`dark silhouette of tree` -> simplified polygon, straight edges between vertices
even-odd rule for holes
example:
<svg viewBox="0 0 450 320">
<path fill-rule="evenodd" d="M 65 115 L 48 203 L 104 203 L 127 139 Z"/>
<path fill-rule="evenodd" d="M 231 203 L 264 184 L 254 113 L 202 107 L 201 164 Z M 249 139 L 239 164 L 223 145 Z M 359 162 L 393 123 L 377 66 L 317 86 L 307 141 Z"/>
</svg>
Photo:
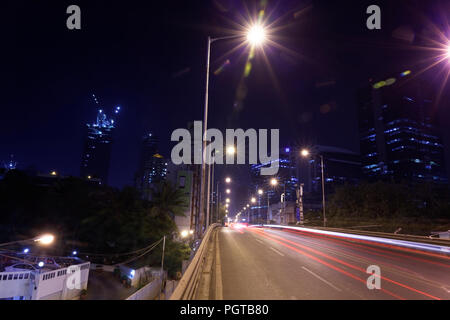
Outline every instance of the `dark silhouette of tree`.
<svg viewBox="0 0 450 320">
<path fill-rule="evenodd" d="M 162 215 L 166 214 L 172 216 L 183 216 L 186 209 L 187 204 L 187 200 L 186 196 L 181 189 L 176 188 L 174 185 L 166 181 L 159 183 L 156 189 L 152 190 L 151 196 L 152 216 L 158 215 Z"/>
</svg>

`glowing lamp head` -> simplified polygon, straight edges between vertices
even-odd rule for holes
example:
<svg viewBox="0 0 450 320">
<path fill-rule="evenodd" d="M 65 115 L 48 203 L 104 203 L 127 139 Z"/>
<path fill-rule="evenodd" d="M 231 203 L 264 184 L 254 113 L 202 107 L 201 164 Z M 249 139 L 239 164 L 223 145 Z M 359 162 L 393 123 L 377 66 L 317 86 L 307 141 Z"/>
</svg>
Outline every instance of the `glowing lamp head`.
<svg viewBox="0 0 450 320">
<path fill-rule="evenodd" d="M 247 34 L 247 39 L 250 44 L 254 46 L 259 46 L 265 42 L 266 38 L 266 32 L 264 28 L 261 24 L 256 24 L 252 26 L 251 26 Z"/>
<path fill-rule="evenodd" d="M 29 254 L 29 249 L 27 248 L 26 247 L 23 251 L 23 253 L 27 254 L 28 252 Z"/>
<path fill-rule="evenodd" d="M 41 269 L 44 265 L 44 262 L 40 261 L 38 264 L 38 265 Z"/>
<path fill-rule="evenodd" d="M 73 256 L 77 255 L 77 251 L 73 251 L 72 254 Z"/>
<path fill-rule="evenodd" d="M 229 155 L 234 155 L 236 152 L 236 150 L 234 146 L 228 146 L 226 150 L 226 153 Z"/>
<path fill-rule="evenodd" d="M 450 61 L 450 42 L 447 46 L 446 51 L 446 56 Z"/>
<path fill-rule="evenodd" d="M 54 236 L 50 234 L 44 234 L 46 235 L 42 235 L 42 236 L 35 239 L 36 242 L 40 242 L 38 243 L 44 245 L 48 245 L 54 242 Z"/>
<path fill-rule="evenodd" d="M 301 152 L 301 154 L 304 158 L 305 157 L 309 156 L 310 152 L 306 149 L 303 149 Z"/>
<path fill-rule="evenodd" d="M 226 193 L 229 194 L 231 193 L 231 190 L 230 189 L 226 189 Z"/>
<path fill-rule="evenodd" d="M 226 200 L 226 203 L 230 203 L 230 199 L 228 197 Z"/>
<path fill-rule="evenodd" d="M 189 234 L 190 233 L 186 230 L 184 230 L 181 232 L 181 236 L 184 238 L 186 238 Z"/>
<path fill-rule="evenodd" d="M 256 198 L 252 197 L 251 200 L 252 203 L 255 203 L 256 202 Z"/>
<path fill-rule="evenodd" d="M 263 190 L 261 189 L 259 189 L 258 192 L 259 195 L 262 195 L 263 194 Z"/>
<path fill-rule="evenodd" d="M 272 186 L 276 186 L 278 183 L 278 182 L 274 177 L 273 180 L 272 178 L 270 182 Z"/>
<path fill-rule="evenodd" d="M 231 178 L 227 177 L 225 180 L 226 183 L 230 183 L 231 182 Z"/>
</svg>

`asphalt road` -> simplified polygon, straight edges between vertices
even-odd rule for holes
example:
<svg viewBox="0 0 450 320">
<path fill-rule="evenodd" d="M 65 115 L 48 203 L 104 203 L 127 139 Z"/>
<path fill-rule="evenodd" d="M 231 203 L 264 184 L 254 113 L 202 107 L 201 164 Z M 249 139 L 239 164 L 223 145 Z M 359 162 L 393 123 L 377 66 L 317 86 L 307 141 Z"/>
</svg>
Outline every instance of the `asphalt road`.
<svg viewBox="0 0 450 320">
<path fill-rule="evenodd" d="M 446 299 L 450 299 L 450 257 L 392 248 L 385 246 L 360 242 L 353 242 L 341 239 L 291 231 L 283 231 L 271 229 L 249 228 L 236 229 L 231 227 L 224 227 L 219 230 L 219 247 L 221 266 L 222 289 L 223 299 L 238 300 L 257 300 L 280 299 L 284 300 L 329 299 L 384 299 Z M 380 289 L 368 289 L 367 280 L 371 275 L 367 273 L 367 267 L 377 265 L 381 273 L 380 282 Z M 370 284 L 376 284 L 376 280 L 372 277 Z"/>
</svg>

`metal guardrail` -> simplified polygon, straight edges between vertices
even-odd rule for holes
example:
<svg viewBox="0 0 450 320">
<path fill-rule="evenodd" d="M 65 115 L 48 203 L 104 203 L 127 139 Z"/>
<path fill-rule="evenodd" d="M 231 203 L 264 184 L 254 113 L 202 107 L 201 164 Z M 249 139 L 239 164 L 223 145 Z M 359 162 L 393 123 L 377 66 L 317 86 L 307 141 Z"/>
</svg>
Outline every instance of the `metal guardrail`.
<svg viewBox="0 0 450 320">
<path fill-rule="evenodd" d="M 404 234 L 398 234 L 379 232 L 359 230 L 336 228 L 312 227 L 308 227 L 312 229 L 322 230 L 326 230 L 339 232 L 343 232 L 353 234 L 361 234 L 371 236 L 387 238 L 391 239 L 406 240 L 414 241 L 419 242 L 439 245 L 450 246 L 450 240 L 445 239 L 433 238 L 425 236 L 421 236 Z"/>
<path fill-rule="evenodd" d="M 386 233 L 343 229 L 316 227 L 303 227 L 279 225 L 263 225 L 263 227 L 269 228 L 286 229 L 297 230 L 306 232 L 310 232 L 333 236 L 358 239 L 375 242 L 377 242 L 400 247 L 406 247 L 424 251 L 429 251 L 447 255 L 450 255 L 450 241 L 443 239 L 431 239 L 427 237 L 408 235 L 398 235 Z"/>
<path fill-rule="evenodd" d="M 198 287 L 204 265 L 205 261 L 208 244 L 212 233 L 215 228 L 221 226 L 220 224 L 213 224 L 208 228 L 196 253 L 170 298 L 170 300 L 191 300 L 195 298 L 196 291 Z"/>
</svg>

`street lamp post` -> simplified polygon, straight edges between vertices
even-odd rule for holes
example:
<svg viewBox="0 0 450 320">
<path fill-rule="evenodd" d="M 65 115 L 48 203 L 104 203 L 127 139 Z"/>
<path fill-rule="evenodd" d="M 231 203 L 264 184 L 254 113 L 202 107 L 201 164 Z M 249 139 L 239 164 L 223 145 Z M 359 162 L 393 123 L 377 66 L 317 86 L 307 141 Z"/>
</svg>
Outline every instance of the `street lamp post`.
<svg viewBox="0 0 450 320">
<path fill-rule="evenodd" d="M 327 223 L 326 217 L 325 190 L 324 168 L 324 159 L 323 155 L 319 154 L 319 156 L 321 160 L 321 171 L 322 191 L 322 197 L 323 217 L 323 226 L 326 227 L 326 221 Z M 301 151 L 301 155 L 304 157 L 306 157 L 310 155 L 310 153 L 308 150 L 304 149 Z"/>
<path fill-rule="evenodd" d="M 251 198 L 251 203 L 254 204 L 256 203 L 256 198 L 254 197 Z M 254 220 L 254 213 L 252 216 L 252 220 Z"/>
<path fill-rule="evenodd" d="M 15 244 L 26 243 L 34 241 L 35 242 L 42 245 L 48 245 L 54 242 L 54 236 L 51 234 L 44 234 L 44 235 L 29 239 L 10 242 L 0 244 L 0 247 L 7 246 Z"/>
<path fill-rule="evenodd" d="M 202 161 L 200 195 L 200 223 L 199 230 L 197 230 L 197 237 L 202 235 L 205 222 L 205 204 L 207 209 L 209 206 L 209 202 L 208 195 L 205 200 L 206 168 L 206 156 L 207 128 L 209 96 L 210 61 L 211 53 L 211 45 L 212 43 L 220 40 L 233 39 L 242 37 L 241 33 L 240 35 L 235 35 L 216 38 L 207 37 L 207 49 L 206 72 L 205 94 L 204 111 L 203 133 L 202 150 Z M 247 41 L 254 46 L 262 44 L 265 39 L 265 31 L 262 25 L 256 24 L 247 30 Z M 208 184 L 210 177 L 208 174 Z"/>
<path fill-rule="evenodd" d="M 324 163 L 323 156 L 321 155 L 319 155 L 321 160 L 321 168 L 322 186 L 322 196 L 323 214 L 323 224 L 325 228 L 326 226 L 326 216 L 325 197 L 325 189 L 324 170 Z"/>
<path fill-rule="evenodd" d="M 278 182 L 276 178 L 272 178 L 270 182 L 271 186 L 273 187 L 272 189 L 273 191 L 275 187 L 278 183 Z M 267 197 L 268 203 L 268 208 L 266 220 L 268 220 L 268 217 L 269 209 L 271 213 L 270 206 L 270 195 L 268 191 L 267 193 L 268 199 Z"/>
<path fill-rule="evenodd" d="M 161 270 L 160 275 L 161 283 L 159 295 L 159 300 L 161 300 L 161 296 L 163 287 L 164 279 L 164 260 L 165 250 L 166 236 L 164 236 L 163 239 L 162 257 L 161 258 Z"/>
<path fill-rule="evenodd" d="M 261 218 L 261 211 L 260 213 L 261 207 L 261 196 L 263 195 L 263 191 L 264 190 L 260 189 L 258 191 L 258 223 L 260 222 Z"/>
<path fill-rule="evenodd" d="M 217 182 L 216 195 L 216 217 L 215 222 L 217 223 L 219 219 L 218 220 L 219 214 L 219 181 Z"/>
</svg>

